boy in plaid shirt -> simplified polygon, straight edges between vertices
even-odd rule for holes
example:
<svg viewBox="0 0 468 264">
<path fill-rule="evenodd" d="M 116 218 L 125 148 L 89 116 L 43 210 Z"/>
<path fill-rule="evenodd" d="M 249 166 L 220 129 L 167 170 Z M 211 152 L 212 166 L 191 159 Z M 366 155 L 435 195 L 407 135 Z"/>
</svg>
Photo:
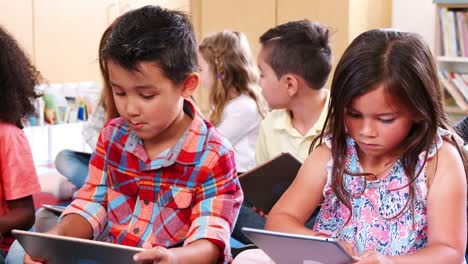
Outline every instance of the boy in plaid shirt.
<svg viewBox="0 0 468 264">
<path fill-rule="evenodd" d="M 136 261 L 151 261 L 155 263 L 227 263 L 230 259 L 229 239 L 243 196 L 236 174 L 233 151 L 227 140 L 208 122 L 203 119 L 189 100 L 199 81 L 197 70 L 197 46 L 192 26 L 186 16 L 181 13 L 154 6 L 147 6 L 124 14 L 115 25 L 104 48 L 100 50 L 100 59 L 110 80 L 110 93 L 121 116 L 108 122 L 101 132 L 96 149 L 91 158 L 87 182 L 75 195 L 75 199 L 62 215 L 59 224 L 48 232 L 66 236 L 96 239 L 104 234 L 104 241 L 149 249 L 134 256 Z M 25 263 L 35 263 L 29 256 L 25 256 Z"/>
</svg>

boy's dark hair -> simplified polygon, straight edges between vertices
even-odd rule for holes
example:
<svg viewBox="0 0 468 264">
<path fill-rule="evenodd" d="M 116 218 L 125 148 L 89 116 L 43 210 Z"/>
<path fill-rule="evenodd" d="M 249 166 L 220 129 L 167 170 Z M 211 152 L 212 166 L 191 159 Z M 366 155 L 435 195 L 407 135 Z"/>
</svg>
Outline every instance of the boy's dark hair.
<svg viewBox="0 0 468 264">
<path fill-rule="evenodd" d="M 273 69 L 278 79 L 282 77 L 284 74 L 291 73 L 301 76 L 311 88 L 320 89 L 325 85 L 332 66 L 332 51 L 329 42 L 329 30 L 318 23 L 312 22 L 308 20 L 300 20 L 282 24 L 270 29 L 260 37 L 260 41 L 267 53 L 267 62 Z"/>
<path fill-rule="evenodd" d="M 114 26 L 109 38 L 100 53 L 100 60 L 106 65 L 109 60 L 119 65 L 128 70 L 134 71 L 138 69 L 138 64 L 142 62 L 155 62 L 160 66 L 166 77 L 170 79 L 177 84 L 181 83 L 187 76 L 190 73 L 197 70 L 198 65 L 197 58 L 197 46 L 194 31 L 191 23 L 186 15 L 180 12 L 149 5 L 126 13 L 120 17 L 118 22 Z"/>
<path fill-rule="evenodd" d="M 22 129 L 21 119 L 35 112 L 33 100 L 38 97 L 35 91 L 35 87 L 42 79 L 40 74 L 31 63 L 28 57 L 21 48 L 17 42 L 4 28 L 0 26 L 0 87 L 1 91 L 0 102 L 0 119 L 1 121 L 13 124 Z"/>
</svg>

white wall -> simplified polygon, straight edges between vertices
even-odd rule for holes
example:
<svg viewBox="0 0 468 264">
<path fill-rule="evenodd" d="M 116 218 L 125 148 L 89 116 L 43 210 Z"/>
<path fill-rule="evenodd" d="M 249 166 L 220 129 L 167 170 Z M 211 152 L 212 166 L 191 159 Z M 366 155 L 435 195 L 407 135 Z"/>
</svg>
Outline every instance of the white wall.
<svg viewBox="0 0 468 264">
<path fill-rule="evenodd" d="M 434 52 L 435 24 L 435 5 L 432 0 L 393 0 L 392 9 L 392 27 L 405 31 L 409 31 L 417 33 L 423 36 L 431 48 L 432 52 Z"/>
</svg>

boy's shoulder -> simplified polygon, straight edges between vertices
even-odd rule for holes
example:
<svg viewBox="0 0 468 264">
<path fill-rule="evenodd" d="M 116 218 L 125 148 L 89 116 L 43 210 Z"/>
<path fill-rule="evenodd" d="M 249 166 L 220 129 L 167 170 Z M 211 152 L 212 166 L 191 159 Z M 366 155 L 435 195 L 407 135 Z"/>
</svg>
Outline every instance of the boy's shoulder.
<svg viewBox="0 0 468 264">
<path fill-rule="evenodd" d="M 288 110 L 286 109 L 274 109 L 276 110 L 271 110 L 265 117 L 262 121 L 261 123 L 264 128 L 279 128 L 277 129 L 283 128 L 287 126 L 290 126 L 291 122 L 290 114 Z"/>
<path fill-rule="evenodd" d="M 232 150 L 232 146 L 228 139 L 217 130 L 214 125 L 212 125 L 209 121 L 204 119 L 205 118 L 201 118 L 204 128 L 200 130 L 205 130 L 206 128 L 206 139 L 204 142 L 204 149 L 209 148 L 213 148 L 213 147 L 222 149 L 223 150 Z"/>
</svg>

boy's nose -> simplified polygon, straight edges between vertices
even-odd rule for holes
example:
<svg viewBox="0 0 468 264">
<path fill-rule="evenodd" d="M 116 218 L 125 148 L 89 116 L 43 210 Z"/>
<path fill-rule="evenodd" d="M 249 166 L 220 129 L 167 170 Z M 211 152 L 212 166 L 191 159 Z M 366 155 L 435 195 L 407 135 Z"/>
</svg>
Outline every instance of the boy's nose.
<svg viewBox="0 0 468 264">
<path fill-rule="evenodd" d="M 135 116 L 139 114 L 139 110 L 138 110 L 139 108 L 137 104 L 136 103 L 128 102 L 126 107 L 126 111 L 128 115 L 133 116 Z"/>
</svg>

